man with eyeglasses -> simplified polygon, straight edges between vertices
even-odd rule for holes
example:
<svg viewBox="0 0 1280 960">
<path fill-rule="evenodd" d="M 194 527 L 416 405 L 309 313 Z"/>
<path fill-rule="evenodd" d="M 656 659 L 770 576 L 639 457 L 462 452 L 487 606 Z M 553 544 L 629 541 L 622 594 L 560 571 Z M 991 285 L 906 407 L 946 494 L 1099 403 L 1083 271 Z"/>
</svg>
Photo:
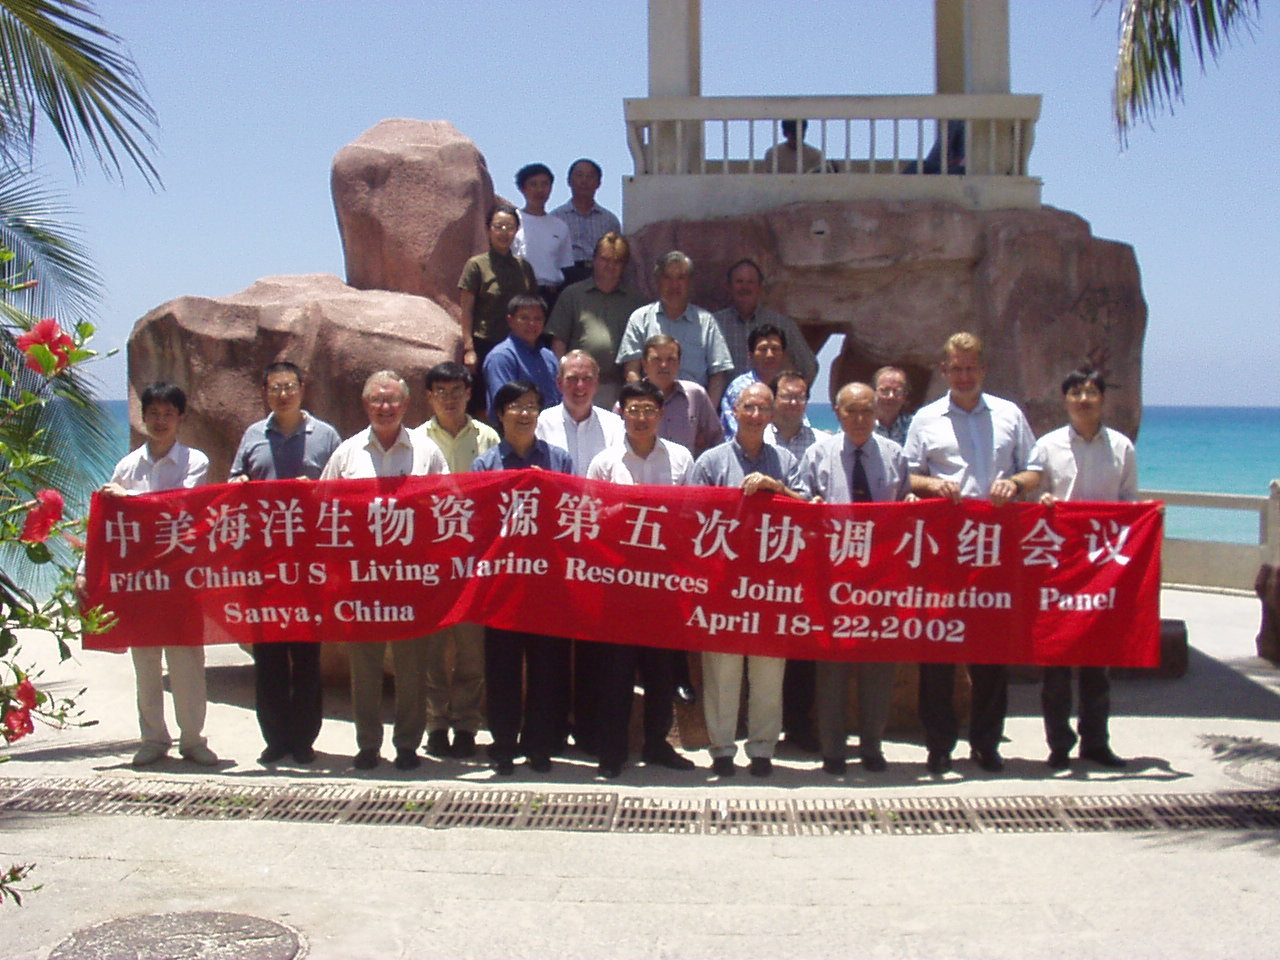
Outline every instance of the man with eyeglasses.
<svg viewBox="0 0 1280 960">
<path fill-rule="evenodd" d="M 483 706 L 485 690 L 483 627 L 473 623 L 459 623 L 428 636 L 425 663 L 427 754 L 437 758 L 471 758 L 476 752 L 476 735 L 484 724 Z M 426 375 L 426 389 L 435 415 L 415 430 L 430 440 L 441 450 L 451 473 L 469 472 L 476 458 L 501 442 L 493 427 L 468 415 L 474 377 L 464 366 L 450 361 L 433 366 Z M 448 648 L 453 645 L 453 670 L 449 670 Z"/>
<path fill-rule="evenodd" d="M 632 696 L 637 668 L 644 688 L 644 743 L 642 757 L 645 763 L 677 770 L 694 769 L 694 763 L 677 752 L 666 739 L 672 725 L 674 688 L 671 673 L 671 652 L 665 649 L 609 643 L 602 652 L 597 707 L 599 776 L 609 779 L 619 776 L 627 759 Z M 693 466 L 693 457 L 683 445 L 659 438 L 659 425 L 664 399 L 661 389 L 646 380 L 625 384 L 619 394 L 625 429 L 624 443 L 600 452 L 589 465 L 586 478 L 624 484 L 687 485 Z"/>
<path fill-rule="evenodd" d="M 450 471 L 440 447 L 419 432 L 406 429 L 402 423 L 409 404 L 409 384 L 394 370 L 380 370 L 368 376 L 362 391 L 362 403 L 370 425 L 342 442 L 326 465 L 320 480 L 446 474 Z M 422 743 L 426 720 L 426 694 L 425 673 L 427 637 L 413 637 L 390 643 L 395 680 L 395 707 L 393 737 L 396 769 L 413 771 L 422 762 L 417 752 Z M 383 739 L 382 702 L 386 642 L 368 641 L 347 643 L 351 673 L 352 707 L 357 747 L 353 763 L 355 769 L 366 770 L 378 767 Z"/>
<path fill-rule="evenodd" d="M 1126 436 L 1102 424 L 1106 386 L 1102 373 L 1086 365 L 1071 372 L 1061 384 L 1069 423 L 1040 437 L 1031 453 L 1029 469 L 1038 471 L 1047 490 L 1040 497 L 1041 504 L 1051 508 L 1060 500 L 1109 501 L 1135 501 L 1138 493 L 1136 456 L 1133 444 Z M 1045 667 L 1041 699 L 1046 738 L 1050 751 L 1046 764 L 1055 771 L 1070 768 L 1070 751 L 1079 739 L 1079 756 L 1111 770 L 1125 767 L 1128 763 L 1112 751 L 1109 744 L 1110 686 L 1107 667 L 1078 667 L 1079 736 L 1071 729 L 1072 695 L 1072 667 Z"/>
<path fill-rule="evenodd" d="M 872 387 L 874 391 L 876 420 L 875 432 L 901 445 L 905 442 L 912 418 L 911 414 L 903 412 L 907 397 L 907 377 L 903 369 L 893 366 L 884 366 L 877 370 L 872 378 Z"/>
<path fill-rule="evenodd" d="M 229 482 L 294 479 L 316 480 L 341 441 L 336 429 L 303 409 L 304 372 L 287 360 L 268 364 L 263 375 L 263 397 L 271 414 L 247 427 L 233 458 Z M 322 692 L 319 643 L 309 642 L 253 643 L 256 716 L 266 745 L 258 760 L 265 765 L 277 763 L 290 755 L 300 764 L 310 764 L 315 758 L 314 744 L 322 725 Z"/>
<path fill-rule="evenodd" d="M 547 323 L 546 332 L 551 337 L 551 349 L 560 357 L 570 350 L 584 350 L 595 360 L 599 368 L 599 384 L 594 401 L 597 406 L 610 410 L 616 401 L 623 377 L 615 358 L 630 315 L 645 303 L 644 297 L 623 285 L 622 278 L 631 253 L 627 240 L 615 232 L 608 232 L 596 242 L 590 277 L 567 286 L 558 298 Z"/>
<path fill-rule="evenodd" d="M 713 772 L 720 778 L 733 776 L 741 687 L 745 668 L 748 680 L 747 737 L 745 748 L 751 775 L 764 778 L 772 773 L 772 759 L 782 728 L 782 705 L 785 658 L 765 656 L 702 652 L 704 707 Z M 737 427 L 734 438 L 701 454 L 693 467 L 692 485 L 738 487 L 747 497 L 759 493 L 781 494 L 801 500 L 797 460 L 786 450 L 764 440 L 764 433 L 773 418 L 773 395 L 766 384 L 758 382 L 747 385 L 737 396 L 733 412 Z"/>
</svg>

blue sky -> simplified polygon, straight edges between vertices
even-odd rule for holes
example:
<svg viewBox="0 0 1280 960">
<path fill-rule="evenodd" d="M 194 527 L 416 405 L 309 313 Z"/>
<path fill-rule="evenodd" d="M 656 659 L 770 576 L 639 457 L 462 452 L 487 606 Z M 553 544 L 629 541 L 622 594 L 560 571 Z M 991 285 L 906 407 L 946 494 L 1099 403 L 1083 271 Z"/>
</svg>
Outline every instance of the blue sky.
<svg viewBox="0 0 1280 960">
<path fill-rule="evenodd" d="M 328 183 L 333 154 L 387 116 L 450 120 L 480 146 L 499 190 L 513 196 L 512 175 L 524 162 L 545 161 L 559 174 L 553 204 L 568 198 L 561 171 L 578 155 L 594 155 L 606 169 L 600 202 L 621 210 L 621 178 L 632 170 L 622 122 L 622 99 L 646 95 L 646 4 L 641 0 L 530 2 L 519 0 L 269 0 L 212 3 L 163 0 L 109 0 L 96 4 L 106 26 L 126 39 L 159 116 L 157 161 L 166 189 L 152 194 L 136 175 L 110 184 L 93 172 L 77 185 L 45 135 L 44 170 L 65 188 L 107 283 L 98 348 L 123 347 L 135 320 L 176 295 L 226 295 L 270 274 L 344 271 Z M 1143 393 L 1148 404 L 1276 405 L 1280 331 L 1280 193 L 1273 181 L 1280 144 L 1276 103 L 1280 88 L 1280 30 L 1271 18 L 1203 77 L 1192 67 L 1185 104 L 1135 133 L 1122 153 L 1110 125 L 1109 94 L 1116 41 L 1116 3 L 1087 0 L 1011 0 L 1012 91 L 1044 96 L 1030 170 L 1044 180 L 1043 201 L 1087 218 L 1095 234 L 1135 245 L 1150 313 Z M 703 0 L 703 90 L 706 95 L 928 93 L 933 87 L 932 0 Z M 125 396 L 124 351 L 98 366 L 106 398 Z"/>
</svg>

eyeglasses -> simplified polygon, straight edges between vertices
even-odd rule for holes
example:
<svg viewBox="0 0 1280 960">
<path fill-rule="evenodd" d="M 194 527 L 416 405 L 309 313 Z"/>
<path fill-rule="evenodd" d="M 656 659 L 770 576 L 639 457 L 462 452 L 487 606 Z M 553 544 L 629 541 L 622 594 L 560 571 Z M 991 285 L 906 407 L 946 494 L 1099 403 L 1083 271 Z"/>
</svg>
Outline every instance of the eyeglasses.
<svg viewBox="0 0 1280 960">
<path fill-rule="evenodd" d="M 630 405 L 623 409 L 623 415 L 635 418 L 648 418 L 657 417 L 660 413 L 660 407 L 650 404 L 635 404 Z"/>
<path fill-rule="evenodd" d="M 540 412 L 540 408 L 535 405 L 529 405 L 509 404 L 504 409 L 504 413 L 508 413 L 520 415 L 536 414 Z"/>
<path fill-rule="evenodd" d="M 449 400 L 460 399 L 466 396 L 468 392 L 467 388 L 463 386 L 456 386 L 452 387 L 434 387 L 431 392 L 434 397 L 440 400 Z"/>
<path fill-rule="evenodd" d="M 366 403 L 373 407 L 396 407 L 402 405 L 407 401 L 403 398 L 366 398 Z"/>
<path fill-rule="evenodd" d="M 289 395 L 299 392 L 300 388 L 300 384 L 294 383 L 288 383 L 284 384 L 277 384 L 266 387 L 269 394 L 278 396 Z"/>
<path fill-rule="evenodd" d="M 905 388 L 883 386 L 876 388 L 876 395 L 888 397 L 900 397 L 905 395 Z"/>
<path fill-rule="evenodd" d="M 772 412 L 772 406 L 760 404 L 746 404 L 737 408 L 742 412 L 751 415 L 755 415 Z"/>
<path fill-rule="evenodd" d="M 503 223 L 503 224 L 494 223 L 490 227 L 491 230 L 495 230 L 501 232 L 515 232 L 519 229 L 517 226 Z"/>
</svg>

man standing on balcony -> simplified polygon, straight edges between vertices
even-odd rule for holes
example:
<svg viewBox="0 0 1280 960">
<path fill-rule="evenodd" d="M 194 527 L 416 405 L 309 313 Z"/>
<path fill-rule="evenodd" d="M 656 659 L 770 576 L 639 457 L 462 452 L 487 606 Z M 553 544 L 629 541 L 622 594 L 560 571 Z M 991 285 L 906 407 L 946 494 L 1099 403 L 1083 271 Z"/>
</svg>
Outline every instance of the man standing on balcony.
<svg viewBox="0 0 1280 960">
<path fill-rule="evenodd" d="M 655 334 L 666 334 L 679 342 L 681 362 L 678 378 L 695 382 L 707 391 L 714 410 L 718 407 L 734 366 L 732 357 L 716 322 L 709 312 L 690 303 L 692 260 L 679 250 L 667 253 L 657 261 L 654 269 L 660 299 L 635 311 L 629 319 L 616 359 L 625 369 L 626 381 L 633 382 L 641 379 L 641 366 L 645 343 Z"/>
<path fill-rule="evenodd" d="M 1059 500 L 1110 501 L 1133 501 L 1137 499 L 1137 470 L 1134 446 L 1126 436 L 1102 425 L 1105 385 L 1103 375 L 1091 367 L 1081 367 L 1067 376 L 1061 385 L 1070 424 L 1045 434 L 1032 449 L 1029 469 L 1039 472 L 1046 489 L 1039 502 L 1050 508 Z M 1080 757 L 1108 768 L 1123 768 L 1127 762 L 1114 754 L 1109 745 L 1109 679 L 1106 667 L 1082 667 L 1078 668 Z M 1045 667 L 1041 699 L 1046 737 L 1050 752 L 1047 763 L 1052 770 L 1064 770 L 1070 767 L 1070 750 L 1078 740 L 1070 725 L 1072 701 L 1072 667 Z"/>
<path fill-rule="evenodd" d="M 593 260 L 599 240 L 609 233 L 622 234 L 620 220 L 613 213 L 595 203 L 595 197 L 602 181 L 602 170 L 595 160 L 580 158 L 572 163 L 567 174 L 571 193 L 571 200 L 550 212 L 560 218 L 569 228 L 574 264 L 563 272 L 567 283 L 578 282 L 592 276 Z"/>
<path fill-rule="evenodd" d="M 749 338 L 752 331 L 758 327 L 767 324 L 774 326 L 783 333 L 792 368 L 798 370 L 811 385 L 817 375 L 818 363 L 797 325 L 792 319 L 761 305 L 764 280 L 761 268 L 751 259 L 743 258 L 728 269 L 727 278 L 731 305 L 715 313 L 716 323 L 727 345 L 733 361 L 733 376 L 739 376 L 751 368 Z"/>
<path fill-rule="evenodd" d="M 949 385 L 949 393 L 920 409 L 913 419 L 904 450 L 911 466 L 911 491 L 921 498 L 946 497 L 958 504 L 965 498 L 985 498 L 998 508 L 1038 484 L 1040 474 L 1027 468 L 1035 437 L 1024 414 L 1014 403 L 982 392 L 986 370 L 980 338 L 963 332 L 952 335 L 945 344 L 941 370 Z M 999 751 L 1007 709 L 1008 668 L 1004 665 L 972 664 L 968 667 L 972 690 L 969 736 L 973 759 L 987 772 L 998 772 L 1004 768 Z M 951 769 L 951 753 L 957 741 L 958 729 L 953 703 L 955 667 L 953 663 L 927 663 L 920 666 L 919 709 L 928 751 L 927 769 L 935 775 Z"/>
</svg>

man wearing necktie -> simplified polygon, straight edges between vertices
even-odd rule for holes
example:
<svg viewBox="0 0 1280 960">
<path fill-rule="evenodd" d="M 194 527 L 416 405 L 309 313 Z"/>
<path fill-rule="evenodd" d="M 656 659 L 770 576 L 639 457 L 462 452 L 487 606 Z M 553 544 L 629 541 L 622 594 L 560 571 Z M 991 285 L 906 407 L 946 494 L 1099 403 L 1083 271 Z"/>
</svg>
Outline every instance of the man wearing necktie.
<svg viewBox="0 0 1280 960">
<path fill-rule="evenodd" d="M 799 480 L 802 492 L 816 501 L 836 503 L 911 500 L 909 465 L 900 445 L 875 433 L 875 393 L 867 384 L 850 383 L 837 393 L 835 408 L 843 433 L 821 439 L 807 451 L 800 465 Z M 824 771 L 841 776 L 846 770 L 846 715 L 851 663 L 822 661 L 816 666 L 816 713 Z M 864 662 L 858 665 L 859 756 L 867 772 L 882 772 L 888 767 L 881 747 L 890 707 L 897 664 Z"/>
</svg>

